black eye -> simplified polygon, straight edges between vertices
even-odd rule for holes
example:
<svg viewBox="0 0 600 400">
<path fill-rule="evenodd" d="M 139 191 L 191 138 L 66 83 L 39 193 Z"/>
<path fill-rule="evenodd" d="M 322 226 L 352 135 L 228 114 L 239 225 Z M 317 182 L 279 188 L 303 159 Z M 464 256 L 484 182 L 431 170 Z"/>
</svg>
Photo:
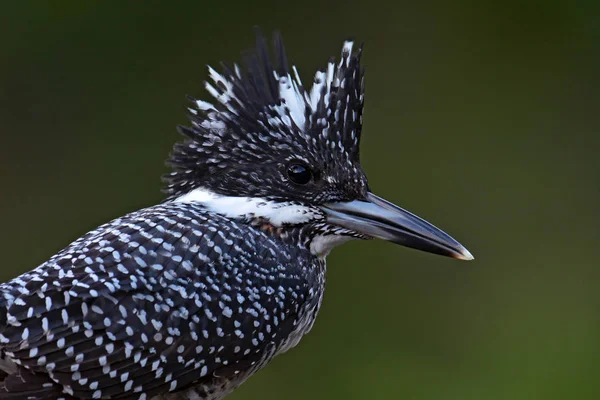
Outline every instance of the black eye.
<svg viewBox="0 0 600 400">
<path fill-rule="evenodd" d="M 311 179 L 312 174 L 309 168 L 301 164 L 293 164 L 288 167 L 287 173 L 289 177 L 294 183 L 303 185 L 309 183 Z"/>
</svg>

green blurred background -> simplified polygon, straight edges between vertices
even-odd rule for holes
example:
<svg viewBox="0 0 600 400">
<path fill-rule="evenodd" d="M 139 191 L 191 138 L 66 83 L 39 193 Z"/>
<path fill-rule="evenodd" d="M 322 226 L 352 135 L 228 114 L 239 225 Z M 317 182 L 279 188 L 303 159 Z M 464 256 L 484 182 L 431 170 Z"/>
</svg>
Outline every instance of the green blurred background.
<svg viewBox="0 0 600 400">
<path fill-rule="evenodd" d="M 599 258 L 600 187 L 599 134 L 600 8 L 597 2 L 538 1 L 392 3 L 353 0 L 341 2 L 228 1 L 160 2 L 3 2 L 0 20 L 0 207 L 1 279 L 7 279 L 32 268 L 83 233 L 116 216 L 161 201 L 159 176 L 165 171 L 163 160 L 178 137 L 174 126 L 186 122 L 184 94 L 207 98 L 201 84 L 207 76 L 205 64 L 240 60 L 240 52 L 253 44 L 253 25 L 259 25 L 265 33 L 280 28 L 285 38 L 290 58 L 296 62 L 305 81 L 332 55 L 338 55 L 342 40 L 351 35 L 366 42 L 367 90 L 362 159 L 374 191 L 435 223 L 465 244 L 477 258 L 469 264 L 374 241 L 346 245 L 329 256 L 328 285 L 322 311 L 315 327 L 298 348 L 277 359 L 231 396 L 231 400 L 308 399 L 600 399 L 600 277 Z"/>
</svg>

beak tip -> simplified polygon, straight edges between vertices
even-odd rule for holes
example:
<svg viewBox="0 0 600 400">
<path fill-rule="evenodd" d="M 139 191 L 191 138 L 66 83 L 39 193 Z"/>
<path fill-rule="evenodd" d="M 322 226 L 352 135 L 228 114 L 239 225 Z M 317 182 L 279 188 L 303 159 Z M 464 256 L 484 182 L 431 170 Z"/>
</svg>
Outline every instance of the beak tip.
<svg viewBox="0 0 600 400">
<path fill-rule="evenodd" d="M 457 253 L 455 257 L 456 258 L 462 260 L 469 261 L 474 260 L 474 257 L 466 248 L 462 247 L 460 253 Z"/>
</svg>

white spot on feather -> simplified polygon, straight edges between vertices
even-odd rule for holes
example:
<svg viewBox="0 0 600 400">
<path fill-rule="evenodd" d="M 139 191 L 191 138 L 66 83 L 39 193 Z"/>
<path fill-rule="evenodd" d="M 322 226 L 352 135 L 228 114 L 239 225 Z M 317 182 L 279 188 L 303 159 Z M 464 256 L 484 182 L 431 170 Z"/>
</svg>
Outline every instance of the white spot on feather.
<svg viewBox="0 0 600 400">
<path fill-rule="evenodd" d="M 345 41 L 343 45 L 342 52 L 342 60 L 340 61 L 340 65 L 346 64 L 344 65 L 348 66 L 348 63 L 349 57 L 352 52 L 354 42 L 352 41 Z"/>
<path fill-rule="evenodd" d="M 197 99 L 196 104 L 199 110 L 205 111 L 210 110 L 215 110 L 215 108 L 212 104 L 205 101 L 199 100 L 198 101 Z"/>
<path fill-rule="evenodd" d="M 304 130 L 306 105 L 303 97 L 296 83 L 291 78 L 289 74 L 287 76 L 279 78 L 279 90 L 280 96 L 286 106 L 283 111 L 278 110 L 279 114 L 286 109 L 289 110 L 290 115 L 295 124 L 302 130 Z M 287 117 L 287 115 L 283 113 L 282 117 Z"/>
<path fill-rule="evenodd" d="M 322 71 L 317 71 L 315 75 L 314 82 L 310 94 L 310 105 L 312 110 L 316 110 L 319 101 L 323 94 L 323 89 L 326 85 L 326 73 Z"/>
</svg>

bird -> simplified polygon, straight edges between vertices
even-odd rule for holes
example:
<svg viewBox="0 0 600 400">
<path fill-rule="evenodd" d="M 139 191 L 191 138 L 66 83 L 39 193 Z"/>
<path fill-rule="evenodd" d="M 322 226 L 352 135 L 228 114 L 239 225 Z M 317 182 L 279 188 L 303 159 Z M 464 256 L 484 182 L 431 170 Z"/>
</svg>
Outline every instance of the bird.
<svg viewBox="0 0 600 400">
<path fill-rule="evenodd" d="M 212 101 L 189 98 L 189 124 L 178 128 L 184 139 L 175 144 L 167 160 L 170 171 L 163 177 L 165 194 L 163 202 L 127 214 L 90 231 L 34 269 L 0 285 L 0 399 L 63 399 L 216 400 L 224 398 L 278 355 L 296 346 L 312 327 L 320 309 L 325 287 L 326 257 L 333 248 L 348 241 L 377 238 L 419 250 L 464 260 L 474 259 L 470 252 L 452 237 L 421 218 L 372 193 L 359 158 L 364 102 L 364 68 L 361 64 L 362 45 L 355 49 L 354 40 L 344 40 L 340 59 L 332 58 L 316 73 L 309 89 L 303 85 L 296 66 L 288 62 L 281 34 L 275 32 L 271 46 L 258 30 L 254 49 L 244 52 L 242 65 L 222 63 L 221 73 L 208 66 L 209 79 L 204 85 Z"/>
</svg>

